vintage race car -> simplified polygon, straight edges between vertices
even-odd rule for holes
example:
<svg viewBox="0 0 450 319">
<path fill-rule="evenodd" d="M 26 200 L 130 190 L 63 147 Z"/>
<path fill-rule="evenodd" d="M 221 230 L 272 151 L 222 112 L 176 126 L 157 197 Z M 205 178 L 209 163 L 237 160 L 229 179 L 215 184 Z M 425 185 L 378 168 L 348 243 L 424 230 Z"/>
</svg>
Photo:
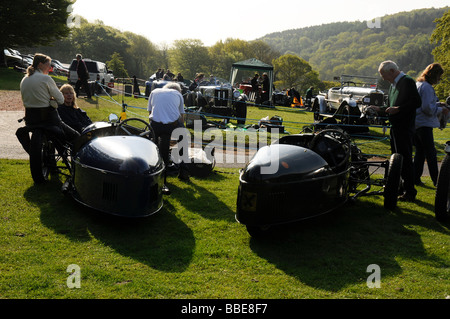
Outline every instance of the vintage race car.
<svg viewBox="0 0 450 319">
<path fill-rule="evenodd" d="M 138 118 L 132 118 L 119 122 L 117 116 L 110 116 L 110 122 L 96 122 L 85 128 L 80 137 L 71 144 L 64 142 L 49 130 L 41 127 L 31 128 L 30 168 L 33 179 L 37 184 L 48 180 L 50 172 L 56 172 L 64 174 L 68 177 L 62 187 L 63 192 L 81 204 L 97 211 L 124 217 L 143 217 L 151 215 L 159 211 L 163 207 L 162 191 L 165 166 L 154 140 L 153 131 L 148 123 Z"/>
<path fill-rule="evenodd" d="M 200 113 L 209 116 L 221 118 L 227 121 L 232 117 L 237 118 L 238 122 L 244 124 L 247 116 L 247 102 L 248 98 L 245 94 L 241 94 L 239 90 L 234 90 L 229 81 L 215 77 L 201 82 L 194 90 L 186 92 L 184 95 L 187 111 L 186 115 L 189 120 L 191 118 L 196 119 L 196 113 Z"/>
<path fill-rule="evenodd" d="M 240 172 L 236 216 L 237 221 L 245 225 L 252 236 L 262 235 L 270 226 L 294 222 L 332 212 L 350 200 L 365 195 L 384 195 L 384 208 L 391 209 L 396 208 L 402 162 L 401 154 L 393 154 L 389 160 L 379 161 L 369 161 L 351 141 L 348 135 L 341 130 L 327 129 L 316 133 L 306 133 L 287 136 L 281 138 L 276 142 L 260 149 Z M 380 178 L 373 178 L 369 167 L 384 169 L 384 176 Z"/>
<path fill-rule="evenodd" d="M 357 125 L 386 125 L 386 119 L 380 116 L 368 106 L 383 106 L 385 101 L 384 92 L 378 89 L 377 78 L 364 76 L 342 75 L 340 79 L 341 85 L 330 89 L 325 93 L 318 94 L 313 101 L 312 109 L 315 121 L 321 121 L 325 119 L 325 123 L 332 123 L 343 124 L 345 128 Z M 355 128 L 350 128 L 346 131 L 368 131 L 368 128 L 362 127 L 359 130 Z"/>
</svg>

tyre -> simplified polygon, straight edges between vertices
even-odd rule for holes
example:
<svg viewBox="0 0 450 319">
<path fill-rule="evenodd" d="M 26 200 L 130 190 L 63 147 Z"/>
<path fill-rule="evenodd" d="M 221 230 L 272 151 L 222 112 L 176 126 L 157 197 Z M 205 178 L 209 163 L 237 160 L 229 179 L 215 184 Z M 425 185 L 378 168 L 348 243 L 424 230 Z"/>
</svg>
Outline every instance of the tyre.
<svg viewBox="0 0 450 319">
<path fill-rule="evenodd" d="M 341 123 L 347 125 L 351 125 L 355 124 L 355 121 L 356 117 L 352 114 L 352 107 L 345 102 L 342 103 L 345 105 L 342 110 L 342 119 Z"/>
<path fill-rule="evenodd" d="M 450 155 L 447 154 L 443 161 L 441 165 L 440 171 L 437 184 L 435 200 L 435 216 L 438 221 L 443 222 L 448 220 L 450 215 Z"/>
<path fill-rule="evenodd" d="M 318 98 L 315 98 L 312 104 L 312 109 L 314 121 L 317 122 L 321 121 L 323 118 L 320 114 L 320 103 Z"/>
<path fill-rule="evenodd" d="M 51 144 L 48 140 L 46 134 L 41 130 L 35 130 L 32 134 L 31 140 L 30 151 L 30 169 L 32 177 L 35 183 L 38 184 L 42 183 L 48 180 L 50 169 L 49 165 L 54 155 L 52 150 L 53 148 Z"/>
<path fill-rule="evenodd" d="M 389 210 L 393 210 L 397 207 L 398 191 L 399 191 L 401 175 L 402 165 L 403 160 L 402 155 L 396 153 L 392 154 L 389 162 L 389 166 L 386 174 L 385 175 L 386 182 L 384 188 L 384 207 Z"/>
</svg>

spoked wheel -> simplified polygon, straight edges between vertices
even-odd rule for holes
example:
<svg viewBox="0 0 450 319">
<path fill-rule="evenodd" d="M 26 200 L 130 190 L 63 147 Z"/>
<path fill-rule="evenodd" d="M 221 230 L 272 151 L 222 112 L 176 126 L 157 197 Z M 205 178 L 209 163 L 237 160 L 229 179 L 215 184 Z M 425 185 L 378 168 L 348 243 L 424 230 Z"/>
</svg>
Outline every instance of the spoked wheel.
<svg viewBox="0 0 450 319">
<path fill-rule="evenodd" d="M 136 118 L 129 118 L 119 123 L 116 128 L 115 134 L 118 135 L 122 132 L 127 135 L 131 135 L 144 137 L 148 138 L 153 141 L 155 140 L 154 132 L 150 124 L 142 119 Z M 138 124 L 132 125 L 129 123 L 134 121 Z"/>
<path fill-rule="evenodd" d="M 386 181 L 384 189 L 384 207 L 389 210 L 394 210 L 397 206 L 398 194 L 400 185 L 401 173 L 403 161 L 402 155 L 397 153 L 392 154 L 390 159 L 388 168 L 385 177 Z"/>
<path fill-rule="evenodd" d="M 320 103 L 318 98 L 315 98 L 312 104 L 312 109 L 314 121 L 318 122 L 322 120 L 323 118 L 320 114 Z"/>
<path fill-rule="evenodd" d="M 317 147 L 324 148 L 328 154 L 332 154 L 339 153 L 338 150 L 343 150 L 345 153 L 345 155 L 338 159 L 335 155 L 330 157 L 332 162 L 335 167 L 339 167 L 347 162 L 349 158 L 351 150 L 351 140 L 347 133 L 339 129 L 326 129 L 317 133 L 311 141 L 309 148 L 315 152 Z M 323 152 L 319 152 L 320 155 Z"/>
<path fill-rule="evenodd" d="M 42 183 L 48 180 L 51 168 L 51 167 L 55 165 L 55 161 L 54 148 L 51 142 L 47 138 L 46 134 L 41 130 L 37 130 L 33 131 L 31 139 L 30 152 L 30 169 L 32 177 L 35 183 L 38 184 Z"/>
<path fill-rule="evenodd" d="M 352 110 L 353 108 L 345 102 L 342 103 L 345 103 L 345 107 L 343 108 L 342 115 L 342 119 L 341 123 L 345 125 L 354 125 L 356 121 L 357 118 L 355 114 L 353 114 Z"/>
<path fill-rule="evenodd" d="M 435 200 L 435 216 L 438 221 L 443 222 L 448 220 L 450 215 L 450 155 L 446 155 L 441 165 L 439 176 L 437 184 Z"/>
</svg>

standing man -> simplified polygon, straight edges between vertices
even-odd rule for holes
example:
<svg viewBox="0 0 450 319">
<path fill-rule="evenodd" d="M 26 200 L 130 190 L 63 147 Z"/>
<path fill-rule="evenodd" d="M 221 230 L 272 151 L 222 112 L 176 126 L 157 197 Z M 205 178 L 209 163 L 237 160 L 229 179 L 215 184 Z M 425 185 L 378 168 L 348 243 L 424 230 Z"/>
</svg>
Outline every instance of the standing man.
<svg viewBox="0 0 450 319">
<path fill-rule="evenodd" d="M 391 83 L 387 108 L 384 110 L 388 115 L 391 126 L 390 133 L 391 151 L 402 155 L 403 159 L 402 174 L 404 192 L 399 198 L 399 200 L 414 202 L 417 194 L 414 184 L 414 180 L 415 176 L 412 156 L 413 148 L 413 141 L 415 130 L 415 125 L 416 109 L 421 106 L 421 98 L 418 92 L 415 82 L 412 78 L 400 71 L 396 63 L 392 61 L 383 61 L 380 65 L 378 70 L 382 78 Z M 373 108 L 380 110 L 378 106 Z"/>
<path fill-rule="evenodd" d="M 312 103 L 311 103 L 313 96 L 313 91 L 314 87 L 310 86 L 306 92 L 306 105 L 307 107 L 311 107 Z"/>
<path fill-rule="evenodd" d="M 184 126 L 184 100 L 181 92 L 181 88 L 179 84 L 171 81 L 162 88 L 154 89 L 149 96 L 148 109 L 151 126 L 154 131 L 157 143 L 162 157 L 167 169 L 169 162 L 169 154 L 171 137 L 172 133 L 176 128 Z M 182 180 L 189 180 L 189 175 L 185 166 L 181 162 L 179 177 Z M 170 192 L 166 185 L 164 185 L 163 192 L 167 194 Z"/>
<path fill-rule="evenodd" d="M 259 103 L 259 74 L 257 73 L 255 73 L 254 77 L 251 79 L 252 93 L 254 92 L 254 100 L 258 105 Z"/>
<path fill-rule="evenodd" d="M 270 87 L 270 81 L 267 74 L 265 73 L 263 73 L 262 78 L 262 86 L 261 103 L 263 103 L 267 101 L 269 101 Z"/>
<path fill-rule="evenodd" d="M 76 97 L 78 97 L 80 88 L 83 87 L 87 95 L 87 99 L 91 99 L 91 94 L 88 83 L 89 75 L 89 73 L 86 65 L 82 58 L 81 54 L 77 54 L 76 58 L 78 62 L 77 66 L 77 70 L 78 80 L 76 83 L 75 87 Z"/>
</svg>

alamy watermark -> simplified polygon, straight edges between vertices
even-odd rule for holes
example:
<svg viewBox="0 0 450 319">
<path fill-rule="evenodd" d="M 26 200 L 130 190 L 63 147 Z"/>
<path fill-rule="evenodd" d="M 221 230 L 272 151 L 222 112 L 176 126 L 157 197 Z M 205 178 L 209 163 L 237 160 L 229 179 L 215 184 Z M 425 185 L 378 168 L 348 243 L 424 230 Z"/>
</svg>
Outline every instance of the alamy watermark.
<svg viewBox="0 0 450 319">
<path fill-rule="evenodd" d="M 79 28 L 81 24 L 81 19 L 79 15 L 76 15 L 72 14 L 73 10 L 73 9 L 72 5 L 69 5 L 66 11 L 70 13 L 66 21 L 66 25 L 70 28 Z"/>
<path fill-rule="evenodd" d="M 67 267 L 66 272 L 70 273 L 70 274 L 67 279 L 67 287 L 70 289 L 77 288 L 81 288 L 81 270 L 79 266 L 75 264 L 72 264 Z"/>
<path fill-rule="evenodd" d="M 366 21 L 367 27 L 372 29 L 375 28 L 381 28 L 381 18 L 376 18 L 373 20 L 368 20 Z"/>
<path fill-rule="evenodd" d="M 368 288 L 381 288 L 381 269 L 379 265 L 375 264 L 372 264 L 367 267 L 366 272 L 371 273 L 367 279 L 366 283 Z"/>
<path fill-rule="evenodd" d="M 202 163 L 203 157 L 198 157 L 190 158 L 189 153 L 190 145 L 194 144 L 196 148 L 200 149 L 205 140 L 210 142 L 203 148 L 207 159 L 214 157 L 216 163 L 233 164 L 246 164 L 254 152 L 264 147 L 269 145 L 274 141 L 279 139 L 279 129 L 274 129 L 270 131 L 270 139 L 267 131 L 259 131 L 254 129 L 242 130 L 236 129 L 220 130 L 216 128 L 209 128 L 204 131 L 202 129 L 202 122 L 197 119 L 194 123 L 194 135 L 193 142 L 191 135 L 187 129 L 183 127 L 175 129 L 172 134 L 171 139 L 179 141 L 176 153 L 172 151 L 172 156 L 175 163 L 186 162 Z M 273 174 L 277 172 L 279 168 L 279 155 L 278 148 L 265 148 L 266 154 L 265 162 L 261 166 L 261 174 Z"/>
</svg>

